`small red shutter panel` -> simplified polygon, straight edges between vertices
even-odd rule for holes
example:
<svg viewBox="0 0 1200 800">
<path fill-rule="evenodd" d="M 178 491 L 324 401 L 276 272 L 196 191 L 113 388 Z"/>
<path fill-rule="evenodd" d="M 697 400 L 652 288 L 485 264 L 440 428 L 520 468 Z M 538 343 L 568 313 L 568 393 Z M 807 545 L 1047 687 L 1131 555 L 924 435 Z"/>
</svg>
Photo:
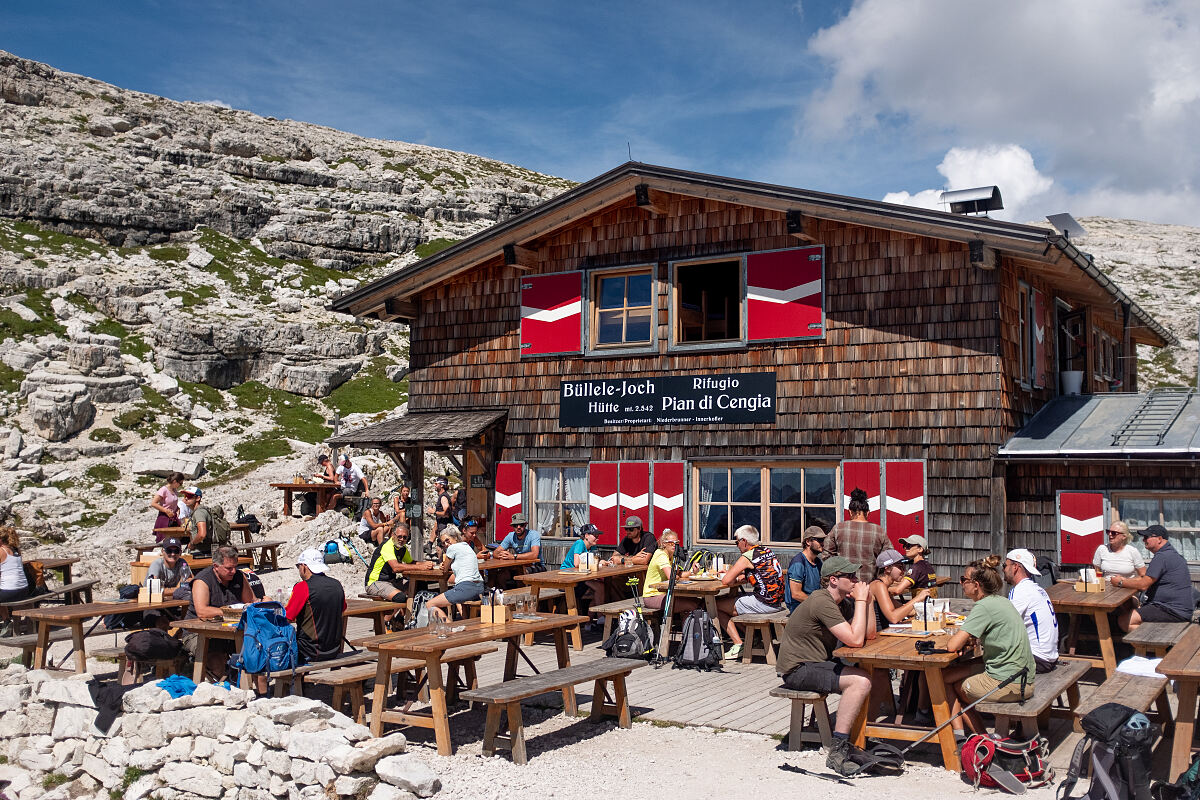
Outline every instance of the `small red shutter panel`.
<svg viewBox="0 0 1200 800">
<path fill-rule="evenodd" d="M 886 493 L 884 501 L 885 519 L 885 530 L 892 543 L 898 547 L 900 539 L 915 535 L 926 536 L 925 513 L 924 461 L 887 461 L 884 466 L 885 485 Z"/>
<path fill-rule="evenodd" d="M 1060 492 L 1058 496 L 1058 520 L 1060 535 L 1060 563 L 1064 565 L 1091 565 L 1096 548 L 1106 541 L 1103 533 L 1106 529 L 1105 512 L 1105 494 L 1096 492 Z"/>
<path fill-rule="evenodd" d="M 521 462 L 502 462 L 497 465 L 495 484 L 495 508 L 493 534 L 498 541 L 511 530 L 511 516 L 522 511 L 522 495 L 523 471 Z"/>
<path fill-rule="evenodd" d="M 679 534 L 683 540 L 684 508 L 684 464 L 680 462 L 656 462 L 653 466 L 653 530 L 659 534 L 664 530 L 669 528 Z"/>
<path fill-rule="evenodd" d="M 842 466 L 843 504 L 843 519 L 850 519 L 849 511 L 850 495 L 854 489 L 861 488 L 867 493 L 869 506 L 868 520 L 881 525 L 881 461 L 843 461 Z"/>
<path fill-rule="evenodd" d="M 821 338 L 824 334 L 824 319 L 823 246 L 815 246 L 779 251 L 753 253 L 747 256 L 747 333 L 749 341 L 806 338 Z"/>
<path fill-rule="evenodd" d="M 582 271 L 529 276 L 521 278 L 521 308 L 520 339 L 522 356 L 581 352 Z"/>
<path fill-rule="evenodd" d="M 1034 368 L 1033 385 L 1038 388 L 1045 388 L 1048 369 L 1047 358 L 1047 345 L 1046 338 L 1049 327 L 1047 323 L 1047 307 L 1044 293 L 1035 289 L 1033 293 L 1033 303 L 1034 307 L 1032 316 L 1034 340 L 1033 346 L 1034 352 Z"/>
<path fill-rule="evenodd" d="M 627 516 L 637 516 L 641 518 L 644 530 L 654 531 L 650 514 L 650 462 L 622 462 L 619 466 L 619 494 L 620 524 L 623 525 Z M 622 528 L 621 535 L 625 533 Z"/>
<path fill-rule="evenodd" d="M 594 462 L 589 465 L 589 522 L 599 528 L 603 534 L 599 539 L 599 543 L 606 546 L 614 546 L 619 543 L 620 522 L 618 520 L 618 467 L 616 463 Z"/>
</svg>

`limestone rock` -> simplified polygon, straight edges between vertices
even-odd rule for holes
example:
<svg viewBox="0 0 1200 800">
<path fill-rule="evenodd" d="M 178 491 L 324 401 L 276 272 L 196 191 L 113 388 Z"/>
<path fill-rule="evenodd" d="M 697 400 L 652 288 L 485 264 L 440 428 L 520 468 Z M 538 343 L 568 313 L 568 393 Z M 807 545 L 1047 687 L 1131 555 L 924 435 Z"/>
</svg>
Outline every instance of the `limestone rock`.
<svg viewBox="0 0 1200 800">
<path fill-rule="evenodd" d="M 162 373 L 154 372 L 148 380 L 148 385 L 156 391 L 166 397 L 171 397 L 179 392 L 179 384 L 176 379 Z"/>
<path fill-rule="evenodd" d="M 335 713 L 332 708 L 318 700 L 294 696 L 277 698 L 265 698 L 249 703 L 249 709 L 280 725 L 294 725 L 304 720 L 314 718 L 327 719 Z"/>
<path fill-rule="evenodd" d="M 40 435 L 51 441 L 62 441 L 90 426 L 95 414 L 95 407 L 85 385 L 72 383 L 54 387 L 43 387 L 29 395 L 29 410 Z"/>
<path fill-rule="evenodd" d="M 204 457 L 195 454 L 142 451 L 134 452 L 132 467 L 134 474 L 159 476 L 164 478 L 175 472 L 181 472 L 186 478 L 194 479 L 202 473 L 204 465 Z"/>
<path fill-rule="evenodd" d="M 94 709 L 96 707 L 89 690 L 89 682 L 72 680 L 53 680 L 43 682 L 38 688 L 36 695 L 37 699 L 46 703 L 50 703 L 71 705 Z"/>
<path fill-rule="evenodd" d="M 394 733 L 382 737 L 364 740 L 353 746 L 336 746 L 324 755 L 323 760 L 331 766 L 338 773 L 344 775 L 372 770 L 381 758 L 405 752 L 406 746 L 406 737 L 401 733 Z"/>
<path fill-rule="evenodd" d="M 221 797 L 222 792 L 222 785 L 220 773 L 210 767 L 198 764 L 186 763 L 179 763 L 167 766 L 161 771 L 170 776 L 170 785 L 180 791 L 211 798 Z"/>
<path fill-rule="evenodd" d="M 332 729 L 313 732 L 292 732 L 287 749 L 288 755 L 294 758 L 301 758 L 313 761 L 318 761 L 333 748 L 347 743 L 347 739 L 339 731 Z"/>
<path fill-rule="evenodd" d="M 393 755 L 382 759 L 375 766 L 376 774 L 384 781 L 406 791 L 411 792 L 419 797 L 429 797 L 441 789 L 441 782 L 435 772 L 422 762 L 411 755 Z"/>
<path fill-rule="evenodd" d="M 413 800 L 417 795 L 385 782 L 378 783 L 367 797 L 367 800 Z"/>
</svg>

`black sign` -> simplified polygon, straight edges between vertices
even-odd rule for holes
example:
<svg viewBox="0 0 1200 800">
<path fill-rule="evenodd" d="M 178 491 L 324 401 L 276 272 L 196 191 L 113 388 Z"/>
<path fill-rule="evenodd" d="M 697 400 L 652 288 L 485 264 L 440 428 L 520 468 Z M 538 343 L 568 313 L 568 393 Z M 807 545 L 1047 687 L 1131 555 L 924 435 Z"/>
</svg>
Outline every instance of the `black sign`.
<svg viewBox="0 0 1200 800">
<path fill-rule="evenodd" d="M 470 489 L 486 489 L 491 488 L 491 482 L 487 475 L 470 475 Z"/>
<path fill-rule="evenodd" d="M 601 427 L 605 426 L 738 424 L 775 423 L 776 377 L 774 373 L 739 373 L 688 377 L 675 376 L 608 380 L 563 380 L 560 385 L 560 427 Z"/>
</svg>

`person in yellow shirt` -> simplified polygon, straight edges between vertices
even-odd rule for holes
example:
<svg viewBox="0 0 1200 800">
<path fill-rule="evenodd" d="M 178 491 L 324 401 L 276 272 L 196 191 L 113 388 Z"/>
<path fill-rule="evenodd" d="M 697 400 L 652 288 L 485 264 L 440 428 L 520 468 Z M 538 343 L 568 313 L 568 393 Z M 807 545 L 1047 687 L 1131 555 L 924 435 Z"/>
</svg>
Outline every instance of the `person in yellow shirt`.
<svg viewBox="0 0 1200 800">
<path fill-rule="evenodd" d="M 666 597 L 665 592 L 654 588 L 655 584 L 668 582 L 672 574 L 674 556 L 679 540 L 678 534 L 670 529 L 664 529 L 658 540 L 658 546 L 647 567 L 643 592 L 643 603 L 648 608 L 662 610 Z M 699 599 L 691 597 L 683 597 L 676 595 L 672 603 L 672 614 L 686 614 L 699 607 Z M 691 571 L 681 571 L 676 580 L 684 580 L 691 577 Z"/>
</svg>

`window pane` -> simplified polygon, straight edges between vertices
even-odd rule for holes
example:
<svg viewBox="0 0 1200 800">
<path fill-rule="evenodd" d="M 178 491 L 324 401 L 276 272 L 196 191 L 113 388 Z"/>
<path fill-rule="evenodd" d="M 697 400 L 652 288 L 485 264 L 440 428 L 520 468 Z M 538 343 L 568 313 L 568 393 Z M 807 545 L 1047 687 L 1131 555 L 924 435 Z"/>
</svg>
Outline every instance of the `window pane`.
<svg viewBox="0 0 1200 800">
<path fill-rule="evenodd" d="M 791 503 L 798 504 L 802 502 L 802 481 L 804 470 L 800 469 L 770 469 L 770 503 Z"/>
<path fill-rule="evenodd" d="M 555 468 L 538 469 L 535 473 L 535 501 L 556 500 L 559 496 L 559 470 Z"/>
<path fill-rule="evenodd" d="M 700 468 L 700 502 L 727 502 L 729 497 L 728 488 L 728 471 L 723 468 Z"/>
<path fill-rule="evenodd" d="M 721 539 L 728 540 L 731 536 L 731 531 L 728 522 L 728 507 L 724 505 L 700 505 L 701 522 L 700 527 L 700 537 L 706 539 Z"/>
<path fill-rule="evenodd" d="M 836 509 L 832 507 L 810 507 L 806 509 L 805 518 L 805 527 L 816 525 L 820 527 L 827 532 L 831 530 L 835 522 Z"/>
<path fill-rule="evenodd" d="M 570 501 L 588 501 L 587 478 L 587 468 L 564 468 L 562 472 L 564 483 L 564 499 Z"/>
<path fill-rule="evenodd" d="M 1188 561 L 1200 561 L 1200 539 L 1195 532 L 1190 532 L 1186 533 L 1174 534 L 1168 538 L 1173 547 Z"/>
<path fill-rule="evenodd" d="M 624 307 L 625 291 L 625 276 L 601 278 L 599 282 L 600 289 L 599 294 L 599 307 L 604 309 L 619 308 Z"/>
<path fill-rule="evenodd" d="M 771 529 L 770 538 L 774 543 L 790 542 L 800 543 L 804 527 L 804 514 L 802 508 L 792 507 L 771 507 Z"/>
<path fill-rule="evenodd" d="M 833 505 L 835 501 L 834 493 L 835 479 L 835 469 L 807 469 L 805 473 L 805 502 L 809 503 Z"/>
<path fill-rule="evenodd" d="M 762 531 L 761 506 L 731 506 L 733 519 L 732 528 L 735 532 L 738 527 L 748 524 L 752 525 L 758 530 Z"/>
<path fill-rule="evenodd" d="M 625 342 L 648 342 L 651 337 L 651 315 L 650 310 L 628 311 Z"/>
<path fill-rule="evenodd" d="M 761 503 L 761 470 L 757 468 L 750 469 L 731 469 L 732 495 L 733 502 L 746 502 Z"/>
<path fill-rule="evenodd" d="M 628 283 L 627 294 L 629 306 L 650 306 L 652 283 L 650 274 L 628 275 Z"/>
<path fill-rule="evenodd" d="M 598 314 L 599 320 L 597 335 L 597 343 L 602 344 L 622 343 L 623 311 L 603 311 Z"/>
<path fill-rule="evenodd" d="M 1157 524 L 1159 520 L 1159 504 L 1156 499 L 1120 499 L 1118 506 L 1118 510 L 1121 520 L 1125 521 L 1132 530 L 1137 530 L 1151 524 Z"/>
<path fill-rule="evenodd" d="M 1162 502 L 1164 521 L 1164 525 L 1169 529 L 1191 529 L 1200 528 L 1200 499 L 1180 499 L 1164 498 Z"/>
</svg>

